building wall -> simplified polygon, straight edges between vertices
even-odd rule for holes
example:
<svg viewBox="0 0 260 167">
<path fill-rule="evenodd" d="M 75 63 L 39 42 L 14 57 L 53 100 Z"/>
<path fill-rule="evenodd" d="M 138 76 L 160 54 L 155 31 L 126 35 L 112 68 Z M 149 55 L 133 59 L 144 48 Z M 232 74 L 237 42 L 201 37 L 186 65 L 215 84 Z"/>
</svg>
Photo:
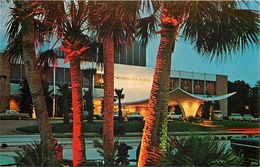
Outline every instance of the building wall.
<svg viewBox="0 0 260 167">
<path fill-rule="evenodd" d="M 122 99 L 123 106 L 127 106 L 125 109 L 126 112 L 139 111 L 143 112 L 146 106 L 139 106 L 139 108 L 135 105 L 135 108 L 128 106 L 130 105 L 137 104 L 149 98 L 152 85 L 154 70 L 153 68 L 138 66 L 129 65 L 115 64 L 114 81 L 114 87 L 118 89 L 123 88 L 123 92 L 126 98 Z M 227 76 L 212 74 L 201 73 L 182 71 L 171 71 L 171 79 L 170 90 L 173 90 L 179 87 L 188 92 L 203 97 L 208 97 L 222 95 L 227 93 Z M 94 86 L 95 108 L 95 113 L 101 113 L 101 100 L 103 96 L 103 68 L 92 63 L 86 62 L 81 62 L 81 69 L 84 71 L 94 68 L 97 68 L 97 73 L 94 78 Z M 58 62 L 56 70 L 56 84 L 63 84 L 67 83 L 70 84 L 69 63 L 63 65 L 63 59 L 58 59 Z M 15 82 L 20 82 L 22 77 L 18 71 L 22 68 L 19 66 L 11 66 L 17 68 L 16 70 L 11 70 L 13 79 L 11 81 Z M 52 72 L 52 67 L 50 67 L 50 72 L 46 73 L 46 79 L 51 86 L 53 81 Z M 83 74 L 83 88 L 88 88 L 92 82 Z M 221 109 L 226 115 L 227 111 L 227 100 L 224 100 L 220 102 Z M 15 94 L 15 90 L 12 89 L 12 95 Z"/>
<path fill-rule="evenodd" d="M 0 75 L 6 75 L 7 77 L 6 79 L 0 78 L 0 111 L 8 109 L 10 109 L 10 64 L 8 58 L 1 55 L 0 56 Z"/>
<path fill-rule="evenodd" d="M 223 75 L 216 75 L 216 93 L 217 97 L 219 95 L 227 94 L 228 92 L 228 77 Z M 227 99 L 222 100 L 218 101 L 220 102 L 220 108 L 224 115 L 227 116 L 228 112 L 227 109 L 228 111 L 228 106 Z"/>
</svg>

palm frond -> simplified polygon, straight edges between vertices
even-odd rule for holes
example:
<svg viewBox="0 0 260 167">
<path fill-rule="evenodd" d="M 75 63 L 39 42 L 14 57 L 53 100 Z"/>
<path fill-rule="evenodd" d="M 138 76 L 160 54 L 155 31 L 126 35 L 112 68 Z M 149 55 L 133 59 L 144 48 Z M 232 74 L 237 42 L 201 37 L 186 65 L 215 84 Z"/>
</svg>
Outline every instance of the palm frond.
<svg viewBox="0 0 260 167">
<path fill-rule="evenodd" d="M 3 56 L 7 56 L 9 58 L 9 62 L 12 63 L 22 62 L 22 35 L 20 30 L 16 36 L 15 34 L 15 36 L 12 40 L 8 42 L 8 44 L 3 53 Z"/>
<path fill-rule="evenodd" d="M 237 156 L 231 151 L 233 150 L 228 149 L 227 145 L 218 140 L 214 139 L 213 137 L 209 136 L 200 137 L 195 134 L 192 134 L 186 138 L 179 138 L 181 139 L 173 138 L 169 138 L 169 146 L 163 162 L 164 165 L 169 166 L 173 165 L 178 166 L 235 166 L 243 164 L 243 156 Z"/>
<path fill-rule="evenodd" d="M 139 19 L 137 23 L 137 31 L 136 35 L 139 40 L 144 44 L 147 44 L 149 38 L 150 38 L 157 33 L 155 32 L 158 31 L 158 26 L 160 23 L 160 21 L 157 15 L 154 14 L 150 15 L 150 16 Z"/>
<path fill-rule="evenodd" d="M 116 48 L 119 45 L 125 45 L 129 39 L 134 39 L 135 27 L 136 21 L 138 17 L 139 11 L 139 6 L 142 2 L 134 1 L 130 2 L 122 1 L 110 1 L 112 2 L 104 1 L 98 1 L 96 2 L 90 1 L 87 3 L 88 19 L 88 28 L 97 34 L 97 38 L 101 41 L 108 37 L 113 39 Z"/>
<path fill-rule="evenodd" d="M 240 50 L 244 51 L 243 50 L 253 45 L 259 45 L 259 13 L 248 9 L 238 9 L 234 2 L 218 1 L 200 1 L 192 3 L 191 8 L 188 19 L 184 27 L 183 31 L 183 35 L 185 39 L 191 41 L 195 48 L 198 52 L 204 55 L 210 55 L 211 59 L 218 58 L 224 54 L 228 55 Z"/>
<path fill-rule="evenodd" d="M 57 56 L 53 49 L 49 49 L 51 50 L 48 50 L 44 52 L 40 52 L 37 58 L 38 64 L 38 66 L 42 67 L 46 64 L 56 64 L 57 62 Z"/>
</svg>

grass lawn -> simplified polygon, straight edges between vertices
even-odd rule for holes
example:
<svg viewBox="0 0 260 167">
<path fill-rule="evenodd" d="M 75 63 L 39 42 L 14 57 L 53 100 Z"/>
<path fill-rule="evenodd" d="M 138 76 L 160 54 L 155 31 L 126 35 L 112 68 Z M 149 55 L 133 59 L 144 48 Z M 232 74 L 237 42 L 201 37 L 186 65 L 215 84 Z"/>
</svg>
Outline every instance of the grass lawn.
<svg viewBox="0 0 260 167">
<path fill-rule="evenodd" d="M 203 131 L 214 130 L 214 129 L 197 125 L 195 125 L 191 123 L 179 121 L 169 121 L 168 124 L 168 131 L 171 132 L 191 131 Z M 126 122 L 119 124 L 120 123 L 115 123 L 115 132 L 116 134 L 118 130 L 119 132 L 119 128 L 123 126 L 125 132 L 142 132 L 144 124 L 144 122 L 138 121 L 129 121 L 131 122 Z M 84 123 L 84 132 L 87 133 L 100 133 L 102 132 L 103 122 L 94 122 L 92 123 Z M 68 124 L 58 123 L 54 123 L 53 122 L 52 127 L 54 133 L 72 133 L 72 123 Z M 27 126 L 25 127 L 17 128 L 17 130 L 21 132 L 34 133 L 38 133 L 38 126 Z"/>
</svg>

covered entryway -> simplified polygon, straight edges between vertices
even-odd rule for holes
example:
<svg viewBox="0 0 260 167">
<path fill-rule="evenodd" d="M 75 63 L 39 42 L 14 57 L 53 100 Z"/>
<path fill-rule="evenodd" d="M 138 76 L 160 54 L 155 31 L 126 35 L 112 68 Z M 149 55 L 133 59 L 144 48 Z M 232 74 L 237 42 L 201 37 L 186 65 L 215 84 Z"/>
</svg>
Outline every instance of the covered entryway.
<svg viewBox="0 0 260 167">
<path fill-rule="evenodd" d="M 180 88 L 177 88 L 170 92 L 169 93 L 169 105 L 178 104 L 180 107 L 182 111 L 184 117 L 195 116 L 201 104 L 208 101 L 216 101 L 225 99 L 235 94 L 236 92 L 219 96 L 211 97 L 207 98 L 192 94 L 189 93 Z"/>
</svg>

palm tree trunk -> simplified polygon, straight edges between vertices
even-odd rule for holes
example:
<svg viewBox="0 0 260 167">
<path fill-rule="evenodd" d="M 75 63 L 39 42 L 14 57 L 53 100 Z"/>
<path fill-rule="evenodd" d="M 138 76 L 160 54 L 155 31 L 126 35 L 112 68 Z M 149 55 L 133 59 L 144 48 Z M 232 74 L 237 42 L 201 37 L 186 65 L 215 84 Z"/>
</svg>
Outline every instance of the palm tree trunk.
<svg viewBox="0 0 260 167">
<path fill-rule="evenodd" d="M 25 72 L 28 82 L 30 89 L 31 94 L 33 103 L 36 111 L 37 119 L 39 127 L 40 137 L 41 135 L 41 141 L 48 152 L 47 154 L 52 152 L 54 148 L 53 142 L 54 140 L 51 127 L 49 122 L 46 103 L 45 100 L 42 87 L 41 78 L 36 62 L 35 44 L 34 33 L 34 22 L 33 18 L 28 18 L 22 22 L 22 30 L 21 28 L 22 34 L 23 56 L 25 68 Z M 52 157 L 55 158 L 55 156 Z"/>
<path fill-rule="evenodd" d="M 119 118 L 118 122 L 120 122 L 120 123 L 124 121 L 123 118 L 122 113 L 122 109 L 121 98 L 122 94 L 121 93 L 118 97 L 118 114 Z"/>
<path fill-rule="evenodd" d="M 138 165 L 140 167 L 153 165 L 154 158 L 151 153 L 153 148 L 160 146 L 164 148 L 166 147 L 167 137 L 167 120 L 168 104 L 169 88 L 170 78 L 171 60 L 171 56 L 173 49 L 174 45 L 174 41 L 172 37 L 173 33 L 170 33 L 165 31 L 161 33 L 161 37 L 159 49 L 156 64 L 155 72 L 153 77 L 153 81 L 151 93 L 149 103 L 149 108 L 146 114 L 145 119 L 146 119 L 144 128 L 143 133 Z"/>
<path fill-rule="evenodd" d="M 158 152 L 157 148 L 162 153 L 166 151 L 167 143 L 167 119 L 168 109 L 169 87 L 170 80 L 171 60 L 171 56 L 174 50 L 175 45 L 175 41 L 178 35 L 180 29 L 182 25 L 187 17 L 189 7 L 191 3 L 188 0 L 182 10 L 176 11 L 172 10 L 170 13 L 164 3 L 162 3 L 162 12 L 160 17 L 162 28 L 161 33 L 161 37 L 159 49 L 157 56 L 156 65 L 153 81 L 151 93 L 149 101 L 149 107 L 143 132 L 141 147 L 139 158 L 138 166 L 142 167 L 150 165 L 154 165 L 157 161 L 161 161 L 154 155 L 154 151 Z"/>
<path fill-rule="evenodd" d="M 78 166 L 85 161 L 85 143 L 84 138 L 83 123 L 82 102 L 82 80 L 80 68 L 80 60 L 78 57 L 74 57 L 70 62 L 70 73 L 71 77 L 72 97 L 73 118 L 73 166 Z"/>
<path fill-rule="evenodd" d="M 114 46 L 113 41 L 110 37 L 106 38 L 103 44 L 104 62 L 104 113 L 103 134 L 103 143 L 104 157 L 105 165 L 110 166 L 112 166 L 114 162 L 113 163 L 114 143 L 114 92 Z"/>
</svg>

